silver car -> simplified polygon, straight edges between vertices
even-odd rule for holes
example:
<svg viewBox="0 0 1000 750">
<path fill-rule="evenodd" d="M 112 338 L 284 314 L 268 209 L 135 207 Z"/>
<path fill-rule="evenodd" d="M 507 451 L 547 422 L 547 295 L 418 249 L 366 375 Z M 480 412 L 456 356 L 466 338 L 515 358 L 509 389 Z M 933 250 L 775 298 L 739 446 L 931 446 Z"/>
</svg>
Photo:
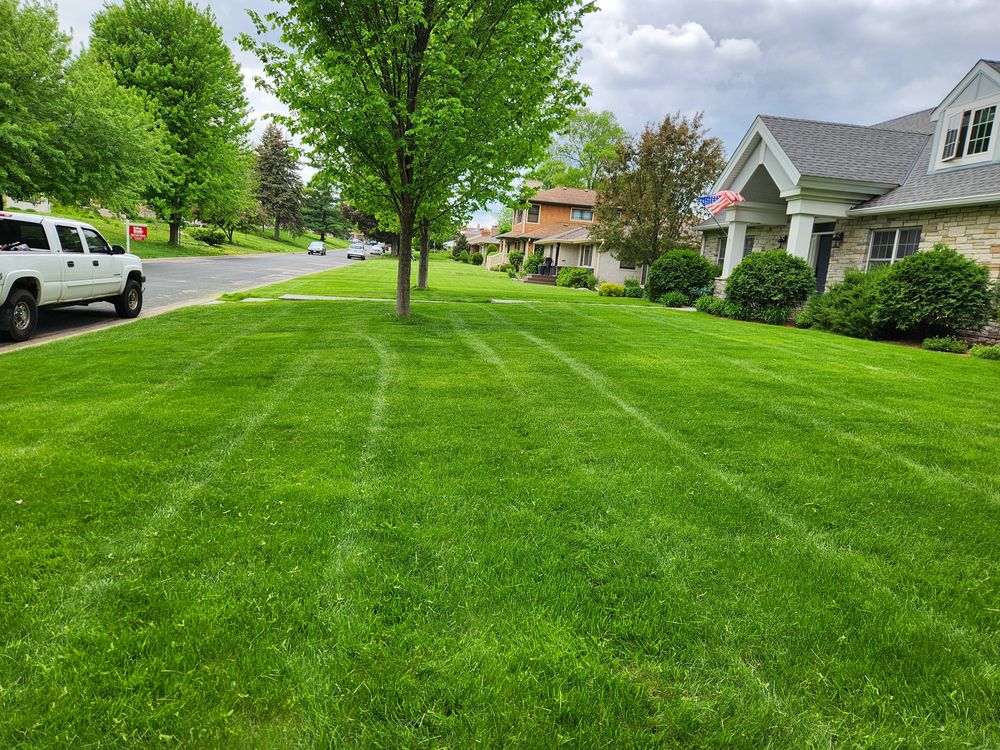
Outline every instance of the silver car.
<svg viewBox="0 0 1000 750">
<path fill-rule="evenodd" d="M 324 242 L 320 241 L 314 241 L 309 244 L 307 251 L 309 255 L 317 255 L 326 256 L 326 247 Z"/>
<path fill-rule="evenodd" d="M 347 253 L 347 258 L 351 259 L 366 260 L 366 253 L 363 245 L 358 242 L 352 242 L 348 248 Z"/>
</svg>

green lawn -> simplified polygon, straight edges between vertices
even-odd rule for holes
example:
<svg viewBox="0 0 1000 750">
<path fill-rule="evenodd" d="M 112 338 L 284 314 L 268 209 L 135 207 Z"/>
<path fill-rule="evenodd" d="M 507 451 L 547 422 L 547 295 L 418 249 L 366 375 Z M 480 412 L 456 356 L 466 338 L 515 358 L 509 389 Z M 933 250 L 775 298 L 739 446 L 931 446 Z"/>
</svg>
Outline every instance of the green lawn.
<svg viewBox="0 0 1000 750">
<path fill-rule="evenodd" d="M 268 302 L 198 307 L 0 357 L 0 650 L 0 747 L 310 747 L 987 748 L 1000 746 L 1000 471 L 1000 367 L 994 362 L 647 307 L 560 305 L 422 304 L 410 322 L 397 322 L 380 302 Z"/>
<path fill-rule="evenodd" d="M 474 302 L 484 302 L 494 299 L 639 305 L 649 305 L 648 300 L 601 297 L 594 291 L 523 283 L 511 279 L 506 275 L 469 264 L 458 263 L 441 254 L 432 254 L 429 262 L 429 290 L 413 290 L 413 300 L 426 299 Z M 395 258 L 387 257 L 372 258 L 347 268 L 337 269 L 254 290 L 256 296 L 279 296 L 283 294 L 301 294 L 395 299 L 397 264 Z M 417 280 L 417 265 L 414 261 L 412 270 L 414 287 Z"/>
<path fill-rule="evenodd" d="M 317 235 L 307 233 L 297 236 L 284 232 L 280 241 L 273 240 L 273 229 L 259 231 L 252 233 L 234 232 L 234 243 L 218 247 L 212 247 L 191 238 L 182 230 L 180 248 L 169 244 L 169 228 L 166 223 L 154 220 L 142 220 L 149 228 L 149 238 L 145 241 L 131 243 L 131 251 L 143 258 L 186 257 L 293 252 L 303 252 L 310 242 L 319 239 Z M 55 206 L 52 215 L 77 219 L 92 224 L 111 243 L 125 245 L 125 226 L 123 221 L 105 219 L 93 211 L 87 211 L 65 206 Z M 333 238 L 327 238 L 328 245 L 338 248 L 346 247 L 348 242 Z"/>
</svg>

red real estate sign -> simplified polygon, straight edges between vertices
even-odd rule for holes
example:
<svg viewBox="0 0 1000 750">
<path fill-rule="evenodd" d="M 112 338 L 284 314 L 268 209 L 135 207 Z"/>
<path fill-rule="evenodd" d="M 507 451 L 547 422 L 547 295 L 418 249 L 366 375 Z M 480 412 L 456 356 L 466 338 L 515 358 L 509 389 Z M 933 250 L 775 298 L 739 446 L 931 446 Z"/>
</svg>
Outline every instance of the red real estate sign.
<svg viewBox="0 0 1000 750">
<path fill-rule="evenodd" d="M 129 225 L 129 237 L 131 240 L 142 241 L 146 240 L 148 235 L 148 230 L 146 225 Z"/>
</svg>

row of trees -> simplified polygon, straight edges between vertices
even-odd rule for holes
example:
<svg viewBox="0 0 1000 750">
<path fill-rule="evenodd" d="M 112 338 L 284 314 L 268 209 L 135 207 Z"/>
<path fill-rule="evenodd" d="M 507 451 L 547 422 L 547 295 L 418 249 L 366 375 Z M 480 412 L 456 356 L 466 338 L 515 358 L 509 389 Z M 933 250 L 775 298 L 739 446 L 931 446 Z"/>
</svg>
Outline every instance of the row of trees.
<svg viewBox="0 0 1000 750">
<path fill-rule="evenodd" d="M 44 195 L 59 203 L 98 204 L 117 212 L 132 212 L 143 202 L 169 222 L 171 243 L 179 243 L 181 225 L 192 219 L 222 228 L 232 242 L 234 232 L 272 223 L 276 240 L 282 228 L 300 231 L 306 224 L 324 234 L 345 229 L 336 189 L 321 175 L 303 190 L 296 155 L 288 136 L 272 123 L 255 149 L 249 145 L 250 119 L 242 74 L 213 15 L 186 0 L 128 0 L 103 8 L 93 19 L 90 49 L 72 56 L 68 37 L 60 31 L 55 7 L 31 0 L 0 0 L 0 188 L 0 192 L 22 200 Z"/>
</svg>

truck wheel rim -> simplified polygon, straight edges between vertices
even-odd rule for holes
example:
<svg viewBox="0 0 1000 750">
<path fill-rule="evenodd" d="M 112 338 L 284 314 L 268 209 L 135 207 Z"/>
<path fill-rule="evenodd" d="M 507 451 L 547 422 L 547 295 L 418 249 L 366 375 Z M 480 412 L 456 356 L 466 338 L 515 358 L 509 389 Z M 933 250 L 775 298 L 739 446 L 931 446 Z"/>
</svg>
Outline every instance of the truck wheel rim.
<svg viewBox="0 0 1000 750">
<path fill-rule="evenodd" d="M 131 289 L 128 293 L 127 299 L 128 303 L 130 309 L 134 310 L 138 305 L 138 294 L 135 289 Z"/>
<path fill-rule="evenodd" d="M 20 302 L 15 305 L 13 313 L 13 320 L 15 328 L 19 331 L 25 331 L 29 327 L 31 319 L 31 312 L 29 306 L 24 302 Z"/>
</svg>

